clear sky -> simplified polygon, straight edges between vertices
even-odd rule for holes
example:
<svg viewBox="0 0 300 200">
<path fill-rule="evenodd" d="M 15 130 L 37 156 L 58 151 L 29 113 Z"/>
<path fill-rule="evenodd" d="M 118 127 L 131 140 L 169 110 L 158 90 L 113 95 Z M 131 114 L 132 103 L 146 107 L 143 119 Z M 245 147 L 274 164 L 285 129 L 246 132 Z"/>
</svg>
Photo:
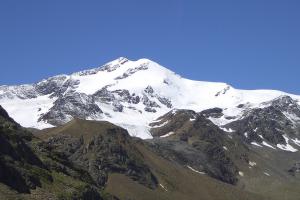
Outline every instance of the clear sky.
<svg viewBox="0 0 300 200">
<path fill-rule="evenodd" d="M 199 0 L 53 0 L 0 0 L 0 84 L 9 84 L 31 83 L 53 75 L 72 72 L 97 66 L 121 56 L 131 59 L 148 58 L 157 62 L 183 76 L 191 79 L 211 81 L 226 82 L 237 88 L 250 89 L 277 89 L 293 93 L 300 94 L 300 0 L 209 0 L 205 1 Z"/>
</svg>

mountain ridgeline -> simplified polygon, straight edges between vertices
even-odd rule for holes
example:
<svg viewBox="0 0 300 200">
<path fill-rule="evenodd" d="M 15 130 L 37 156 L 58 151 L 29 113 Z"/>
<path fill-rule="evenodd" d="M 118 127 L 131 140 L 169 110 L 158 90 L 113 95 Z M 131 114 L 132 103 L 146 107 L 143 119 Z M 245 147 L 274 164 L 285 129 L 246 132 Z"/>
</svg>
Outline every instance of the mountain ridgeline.
<svg viewBox="0 0 300 200">
<path fill-rule="evenodd" d="M 300 173 L 300 96 L 272 90 L 238 90 L 227 84 L 196 81 L 186 79 L 152 61 L 145 59 L 131 61 L 125 58 L 119 58 L 100 67 L 67 75 L 55 76 L 33 84 L 14 86 L 0 86 L 0 183 L 0 197 L 7 199 L 127 199 L 202 199 L 206 200 L 231 199 L 280 199 L 294 200 L 299 199 Z"/>
</svg>

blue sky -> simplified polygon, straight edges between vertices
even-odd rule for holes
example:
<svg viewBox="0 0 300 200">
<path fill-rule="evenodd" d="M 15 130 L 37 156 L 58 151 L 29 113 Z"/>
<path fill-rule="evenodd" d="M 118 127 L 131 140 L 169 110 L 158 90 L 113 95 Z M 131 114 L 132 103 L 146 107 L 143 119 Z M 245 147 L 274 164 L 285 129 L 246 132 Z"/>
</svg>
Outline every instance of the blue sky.
<svg viewBox="0 0 300 200">
<path fill-rule="evenodd" d="M 300 0 L 234 0 L 209 0 L 205 1 L 197 0 L 87 0 L 0 0 L 0 84 L 9 84 L 31 83 L 53 75 L 64 73 L 69 73 L 99 65 L 121 56 L 131 59 L 148 58 L 157 62 L 183 76 L 191 79 L 224 82 L 228 83 L 237 88 L 250 89 L 260 88 L 282 90 L 300 95 Z"/>
</svg>

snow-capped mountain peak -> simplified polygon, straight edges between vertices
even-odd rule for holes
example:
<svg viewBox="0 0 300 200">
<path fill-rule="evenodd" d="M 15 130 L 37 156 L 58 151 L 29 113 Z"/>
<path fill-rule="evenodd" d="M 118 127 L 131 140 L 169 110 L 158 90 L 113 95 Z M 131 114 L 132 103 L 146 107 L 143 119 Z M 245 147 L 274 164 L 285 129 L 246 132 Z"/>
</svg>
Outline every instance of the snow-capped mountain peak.
<svg viewBox="0 0 300 200">
<path fill-rule="evenodd" d="M 125 58 L 121 58 L 113 61 L 103 66 L 103 67 L 90 70 L 73 74 L 71 78 L 81 81 L 76 91 L 81 92 L 88 94 L 93 94 L 100 88 L 107 86 L 113 88 L 117 88 L 121 87 L 135 90 L 139 90 L 141 88 L 145 88 L 148 84 L 155 85 L 160 85 L 163 81 L 163 77 L 168 76 L 171 72 L 165 68 L 161 67 L 156 63 L 147 59 L 142 59 L 135 61 L 131 61 Z"/>
<path fill-rule="evenodd" d="M 76 117 L 87 119 L 102 120 L 106 120 L 121 126 L 129 130 L 130 134 L 143 138 L 147 138 L 151 137 L 148 124 L 158 117 L 168 112 L 173 108 L 194 110 L 196 113 L 206 109 L 217 107 L 221 109 L 224 115 L 223 118 L 211 119 L 214 123 L 222 126 L 230 122 L 243 116 L 245 110 L 264 106 L 263 102 L 269 102 L 283 95 L 288 96 L 294 101 L 299 103 L 300 97 L 282 92 L 269 90 L 238 90 L 225 83 L 220 83 L 196 81 L 185 79 L 155 62 L 148 59 L 141 59 L 134 61 L 121 57 L 99 67 L 74 73 L 70 75 L 60 75 L 49 78 L 34 84 L 15 86 L 0 86 L 0 103 L 9 113 L 12 117 L 22 125 L 26 127 L 31 127 L 42 128 L 59 125 L 67 122 Z"/>
</svg>

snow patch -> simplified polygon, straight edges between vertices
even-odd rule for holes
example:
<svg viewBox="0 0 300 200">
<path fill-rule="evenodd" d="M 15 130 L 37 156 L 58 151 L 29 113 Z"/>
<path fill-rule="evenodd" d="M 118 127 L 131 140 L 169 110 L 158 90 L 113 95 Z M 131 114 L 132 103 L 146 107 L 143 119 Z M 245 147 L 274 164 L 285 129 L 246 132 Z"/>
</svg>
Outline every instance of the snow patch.
<svg viewBox="0 0 300 200">
<path fill-rule="evenodd" d="M 195 118 L 190 118 L 190 121 L 195 121 L 197 119 Z"/>
<path fill-rule="evenodd" d="M 243 175 L 245 174 L 241 171 L 238 172 L 241 177 L 245 176 Z"/>
<path fill-rule="evenodd" d="M 174 134 L 174 132 L 170 132 L 166 134 L 159 137 L 164 138 L 170 136 Z"/>
<path fill-rule="evenodd" d="M 255 142 L 251 142 L 251 144 L 258 147 L 263 147 L 261 145 Z"/>
<path fill-rule="evenodd" d="M 285 135 L 283 135 L 284 138 L 286 142 L 286 145 L 281 144 L 277 144 L 277 147 L 283 150 L 293 152 L 297 152 L 298 150 L 294 148 L 294 147 L 289 144 L 289 138 Z"/>
<path fill-rule="evenodd" d="M 219 127 L 220 129 L 226 132 L 230 133 L 235 132 L 235 131 L 230 128 L 223 127 Z"/>
<path fill-rule="evenodd" d="M 216 125 L 220 127 L 221 127 L 227 124 L 236 120 L 238 119 L 226 119 L 225 116 L 221 116 L 223 117 L 217 118 L 209 117 L 208 119 L 214 123 Z"/>
<path fill-rule="evenodd" d="M 188 164 L 187 167 L 188 168 L 194 172 L 198 173 L 199 174 L 204 175 L 206 173 L 202 172 L 201 172 L 197 170 L 196 170 L 190 166 Z"/>
<path fill-rule="evenodd" d="M 3 107 L 14 120 L 24 127 L 30 127 L 40 129 L 48 128 L 53 127 L 53 126 L 42 121 L 38 121 L 42 114 L 44 114 L 52 107 L 54 102 L 55 102 L 56 98 L 50 98 L 50 95 L 46 95 L 44 96 L 40 96 L 36 98 L 28 99 L 22 99 L 14 98 L 16 99 L 11 99 L 8 101 L 0 101 L 0 105 Z"/>
<path fill-rule="evenodd" d="M 281 144 L 277 144 L 277 147 L 282 150 L 287 151 L 294 152 L 296 152 L 299 151 L 290 145 L 288 144 L 285 145 Z"/>
<path fill-rule="evenodd" d="M 270 176 L 270 174 L 266 172 L 263 173 L 267 176 Z"/>
<path fill-rule="evenodd" d="M 178 109 L 173 109 L 171 113 L 174 115 L 176 114 L 177 110 Z"/>
<path fill-rule="evenodd" d="M 255 162 L 249 161 L 249 165 L 252 167 L 256 166 L 258 164 Z"/>
<path fill-rule="evenodd" d="M 169 123 L 169 121 L 165 121 L 165 122 L 158 125 L 153 126 L 150 128 L 157 128 L 162 127 Z"/>
<path fill-rule="evenodd" d="M 165 186 L 164 186 L 161 184 L 159 184 L 161 188 L 165 190 L 167 192 L 168 191 Z"/>
<path fill-rule="evenodd" d="M 300 146 L 300 140 L 297 138 L 293 139 L 290 139 L 298 146 Z"/>
<path fill-rule="evenodd" d="M 262 143 L 263 145 L 273 149 L 277 149 L 275 148 L 271 145 L 264 141 Z"/>
</svg>

